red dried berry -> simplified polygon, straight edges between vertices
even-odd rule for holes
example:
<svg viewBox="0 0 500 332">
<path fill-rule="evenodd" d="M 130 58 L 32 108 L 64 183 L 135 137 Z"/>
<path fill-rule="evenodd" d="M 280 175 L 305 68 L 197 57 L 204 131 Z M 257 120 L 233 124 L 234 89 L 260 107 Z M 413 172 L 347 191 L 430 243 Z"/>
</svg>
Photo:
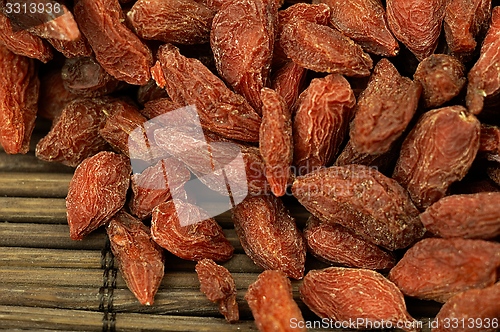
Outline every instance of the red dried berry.
<svg viewBox="0 0 500 332">
<path fill-rule="evenodd" d="M 290 60 L 288 63 L 281 68 L 274 74 L 271 87 L 282 97 L 289 111 L 293 112 L 297 100 L 300 92 L 302 91 L 302 87 L 305 81 L 306 69 L 302 68 Z"/>
<path fill-rule="evenodd" d="M 230 272 L 224 267 L 217 264 L 212 259 L 203 259 L 197 263 L 195 269 L 200 282 L 200 289 L 207 297 L 211 302 L 219 302 L 219 312 L 224 315 L 227 321 L 231 323 L 237 322 L 239 319 L 239 314 L 238 305 L 236 301 L 237 293 L 234 280 Z"/>
<path fill-rule="evenodd" d="M 105 114 L 102 110 L 110 99 L 102 98 L 87 99 L 79 98 L 67 104 L 59 117 L 52 127 L 48 134 L 37 144 L 35 152 L 37 157 L 42 160 L 60 162 L 68 166 L 75 167 L 85 159 L 92 156 L 98 152 L 104 150 L 109 149 L 109 145 L 99 134 L 99 127 L 105 118 Z"/>
<path fill-rule="evenodd" d="M 498 269 L 500 265 L 500 244 L 482 240 L 429 238 L 420 241 L 408 250 L 404 256 L 390 272 L 389 277 L 399 288 L 406 295 L 423 299 L 444 302 L 454 295 L 472 288 L 484 288 L 492 285 L 498 280 Z"/>
<path fill-rule="evenodd" d="M 296 3 L 285 9 L 278 11 L 278 21 L 276 31 L 276 36 L 273 53 L 273 59 L 272 64 L 273 68 L 281 67 L 290 62 L 290 60 L 285 53 L 281 45 L 280 38 L 284 26 L 294 19 L 301 19 L 322 25 L 328 25 L 330 16 L 330 9 L 328 5 L 324 4 Z"/>
<path fill-rule="evenodd" d="M 258 329 L 262 332 L 279 332 L 306 331 L 305 327 L 299 328 L 293 327 L 294 323 L 303 323 L 304 319 L 300 310 L 293 298 L 292 287 L 289 279 L 280 271 L 267 270 L 260 274 L 257 281 L 249 286 L 245 298 L 251 310 Z"/>
<path fill-rule="evenodd" d="M 107 72 L 119 80 L 124 81 L 130 84 L 143 85 L 149 81 L 150 77 L 149 70 L 153 62 L 151 51 L 147 48 L 135 34 L 126 27 L 124 23 L 125 17 L 118 0 L 102 1 L 104 0 L 81 0 L 76 3 L 74 7 L 75 18 L 82 32 L 88 40 L 95 54 L 97 60 Z"/>
<path fill-rule="evenodd" d="M 455 195 L 444 197 L 429 207 L 420 217 L 422 222 L 426 229 L 438 236 L 446 238 L 460 237 L 463 238 L 490 239 L 500 235 L 500 211 L 498 207 L 500 206 L 500 192 L 484 192 L 480 193 L 467 195 Z"/>
<path fill-rule="evenodd" d="M 322 222 L 314 216 L 310 216 L 307 222 L 307 226 L 304 230 L 304 234 L 309 251 L 316 257 L 330 263 L 353 267 L 369 269 L 388 269 L 393 267 L 395 263 L 395 259 L 394 255 L 365 240 L 362 236 L 339 224 Z"/>
<path fill-rule="evenodd" d="M 260 93 L 261 89 L 270 85 L 270 70 L 274 46 L 277 20 L 277 3 L 273 0 L 235 0 L 224 2 L 214 18 L 210 36 L 210 40 L 218 72 L 225 81 L 238 93 L 244 96 L 257 113 L 261 114 L 262 103 Z"/>
<path fill-rule="evenodd" d="M 393 64 L 386 59 L 381 59 L 375 67 L 367 87 L 360 95 L 355 110 L 355 115 L 350 134 L 353 148 L 361 153 L 380 154 L 389 151 L 391 146 L 403 133 L 416 111 L 422 89 L 421 84 L 401 76 Z"/>
<path fill-rule="evenodd" d="M 292 164 L 293 156 L 293 144 L 291 115 L 281 98 L 276 91 L 265 87 L 261 92 L 261 99 L 263 103 L 262 112 L 262 121 L 260 129 L 260 133 L 259 146 L 261 154 L 265 162 L 265 171 L 266 177 L 271 187 L 272 192 L 278 197 L 285 194 L 289 178 L 291 174 L 290 168 Z"/>
<path fill-rule="evenodd" d="M 477 43 L 475 39 L 483 34 L 487 30 L 489 21 L 491 14 L 491 0 L 451 0 L 446 7 L 446 12 L 443 25 L 446 36 L 447 44 L 452 54 L 460 58 L 468 57 L 475 50 Z"/>
<path fill-rule="evenodd" d="M 467 113 L 463 106 L 452 106 L 429 111 L 422 116 L 406 138 L 401 148 L 400 156 L 398 160 L 392 177 L 407 189 L 413 201 L 418 208 L 423 210 L 447 194 L 449 186 L 454 182 L 463 178 L 471 166 L 479 147 L 480 122 L 472 115 Z"/>
<path fill-rule="evenodd" d="M 317 168 L 329 165 L 334 157 L 347 131 L 348 124 L 352 117 L 354 107 L 356 102 L 354 94 L 347 80 L 340 75 L 329 75 L 324 78 L 313 79 L 308 87 L 299 97 L 297 110 L 293 122 L 294 164 L 298 169 L 298 174 L 305 174 Z"/>
<path fill-rule="evenodd" d="M 129 187 L 131 168 L 129 159 L 122 155 L 107 151 L 102 151 L 83 161 L 76 169 L 69 186 L 68 194 L 66 198 L 67 217 L 70 230 L 71 238 L 75 240 L 81 240 L 88 234 L 107 222 L 110 218 L 122 208 L 125 204 L 127 191 Z"/>
<path fill-rule="evenodd" d="M 395 181 L 383 175 L 376 170 L 362 165 L 349 165 L 344 167 L 337 167 L 323 168 L 303 176 L 296 177 L 292 189 L 293 194 L 306 209 L 322 221 L 327 222 L 339 223 L 359 234 L 369 241 L 390 250 L 405 248 L 422 237 L 425 231 L 418 217 L 418 211 L 411 201 L 407 192 Z"/>
<path fill-rule="evenodd" d="M 128 287 L 134 294 L 141 304 L 152 305 L 154 301 L 154 297 L 160 286 L 164 273 L 164 266 L 165 258 L 163 249 L 158 246 L 152 239 L 150 229 L 144 225 L 141 221 L 123 211 L 119 211 L 109 222 L 106 229 L 109 238 L 112 252 L 118 264 L 119 269 Z"/>
<path fill-rule="evenodd" d="M 438 43 L 438 39 L 441 32 L 442 23 L 445 15 L 445 10 L 449 0 L 387 0 L 387 16 L 388 24 L 396 38 L 404 44 L 416 57 L 420 62 L 434 52 Z"/>
<path fill-rule="evenodd" d="M 342 74 L 348 76 L 369 76 L 373 63 L 369 55 L 364 52 L 361 47 L 340 32 L 329 27 L 299 19 L 296 19 L 285 25 L 280 37 L 280 43 L 286 55 L 299 65 L 305 68 L 319 72 L 336 73 Z"/>
<path fill-rule="evenodd" d="M 315 313 L 320 317 L 337 321 L 356 321 L 356 328 L 367 329 L 373 328 L 374 321 L 379 324 L 383 321 L 402 328 L 406 331 L 419 331 L 418 322 L 411 317 L 407 311 L 403 295 L 396 285 L 377 272 L 369 270 L 337 267 L 333 267 L 322 270 L 311 270 L 305 277 L 302 285 L 299 290 L 302 301 Z"/>
<path fill-rule="evenodd" d="M 301 279 L 304 274 L 304 268 L 306 253 L 306 245 L 302 234 L 296 227 L 295 220 L 291 215 L 280 199 L 272 195 L 264 195 L 262 196 L 249 196 L 239 204 L 236 207 L 233 211 L 232 216 L 236 232 L 243 248 L 249 257 L 259 266 L 265 269 L 272 270 L 279 270 L 283 272 L 288 276 L 295 279 Z"/>
<path fill-rule="evenodd" d="M 150 39 L 162 41 L 167 43 L 184 44 L 201 44 L 209 41 L 210 33 L 214 12 L 202 4 L 193 0 L 170 0 L 166 1 L 154 0 L 137 0 L 127 14 L 127 17 L 138 36 L 145 39 Z"/>
<path fill-rule="evenodd" d="M 320 2 L 327 4 L 331 9 L 330 21 L 331 25 L 359 44 L 366 52 L 372 53 L 383 56 L 396 56 L 399 52 L 399 45 L 389 29 L 387 25 L 387 21 L 385 9 L 379 0 L 351 0 L 348 6 L 343 0 L 320 0 Z"/>
<path fill-rule="evenodd" d="M 422 83 L 422 96 L 423 106 L 427 108 L 432 108 L 440 106 L 449 101 L 460 93 L 466 82 L 466 78 L 464 77 L 465 67 L 460 61 L 454 57 L 443 54 L 434 54 L 421 61 L 414 74 L 414 80 Z"/>
<path fill-rule="evenodd" d="M 13 31 L 11 24 L 8 18 L 0 12 L 0 42 L 12 52 L 19 55 L 37 59 L 45 63 L 46 63 L 53 58 L 52 50 L 48 44 L 39 37 L 32 34 L 25 30 Z"/>
<path fill-rule="evenodd" d="M 6 153 L 11 154 L 21 153 L 26 154 L 29 149 L 29 144 L 35 124 L 40 83 L 37 74 L 37 70 L 34 61 L 23 56 L 14 54 L 4 45 L 0 44 L 0 142 Z"/>
<path fill-rule="evenodd" d="M 498 331 L 498 322 L 500 315 L 500 282 L 494 285 L 483 289 L 474 289 L 459 293 L 448 300 L 441 308 L 434 320 L 439 323 L 432 328 L 432 332 L 493 332 Z"/>
<path fill-rule="evenodd" d="M 170 252 L 179 257 L 188 260 L 198 261 L 206 258 L 218 261 L 226 261 L 232 257 L 234 249 L 225 236 L 222 229 L 212 217 L 211 219 L 206 211 L 194 205 L 180 200 L 174 199 L 161 204 L 155 207 L 152 214 L 151 228 L 152 236 L 156 243 Z"/>
<path fill-rule="evenodd" d="M 173 101 L 181 106 L 195 105 L 202 127 L 228 138 L 254 142 L 258 142 L 259 131 L 261 119 L 243 97 L 229 90 L 223 82 L 198 60 L 184 57 L 176 47 L 167 44 L 161 46 L 158 52 L 158 56 L 166 85 L 165 88 Z"/>
</svg>

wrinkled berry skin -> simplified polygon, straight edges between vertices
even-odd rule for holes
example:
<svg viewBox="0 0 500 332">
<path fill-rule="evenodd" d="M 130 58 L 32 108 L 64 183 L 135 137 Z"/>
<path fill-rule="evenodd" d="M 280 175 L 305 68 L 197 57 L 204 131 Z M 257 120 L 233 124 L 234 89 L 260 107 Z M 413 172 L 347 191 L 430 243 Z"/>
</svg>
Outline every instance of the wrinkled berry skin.
<svg viewBox="0 0 500 332">
<path fill-rule="evenodd" d="M 112 252 L 118 264 L 119 269 L 129 288 L 143 305 L 152 305 L 154 301 L 154 297 L 161 283 L 164 273 L 164 263 L 165 261 L 164 250 L 152 240 L 150 229 L 139 220 L 124 211 L 120 211 L 112 218 L 106 228 L 109 238 Z"/>
<path fill-rule="evenodd" d="M 260 274 L 256 282 L 250 285 L 246 294 L 245 298 L 251 310 L 258 329 L 263 332 L 283 332 L 306 331 L 306 327 L 296 328 L 292 326 L 291 322 L 303 322 L 304 319 L 300 310 L 293 298 L 291 282 L 283 272 L 272 270 L 267 270 Z"/>
<path fill-rule="evenodd" d="M 462 239 L 458 238 L 452 239 L 429 238 L 420 241 L 407 251 L 404 256 L 390 272 L 389 277 L 405 295 L 427 300 L 432 300 L 445 303 L 452 296 L 469 289 L 489 287 L 498 280 L 498 269 L 500 265 L 500 243 L 481 240 Z"/>
<path fill-rule="evenodd" d="M 272 270 L 279 270 L 283 272 L 288 276 L 295 279 L 301 279 L 304 275 L 304 267 L 306 255 L 306 245 L 302 234 L 296 227 L 295 220 L 290 214 L 280 199 L 272 195 L 264 195 L 260 196 L 249 196 L 234 208 L 232 216 L 236 232 L 244 249 L 247 254 L 256 264 L 265 269 Z"/>
<path fill-rule="evenodd" d="M 219 312 L 224 315 L 226 319 L 229 323 L 236 323 L 239 319 L 239 314 L 238 303 L 236 302 L 237 292 L 234 280 L 230 272 L 224 267 L 217 264 L 212 259 L 203 259 L 197 263 L 195 268 L 200 284 L 200 289 L 207 297 L 211 302 L 219 302 Z"/>
<path fill-rule="evenodd" d="M 407 192 L 395 181 L 385 176 L 373 168 L 361 165 L 348 165 L 343 167 L 337 166 L 323 168 L 305 175 L 297 177 L 293 184 L 292 193 L 305 208 L 319 219 L 325 222 L 339 223 L 359 234 L 368 241 L 389 250 L 393 250 L 407 247 L 422 237 L 425 231 L 419 219 L 419 212 L 411 201 Z"/>
<path fill-rule="evenodd" d="M 67 217 L 70 230 L 70 237 L 75 240 L 80 240 L 94 230 L 103 225 L 117 212 L 125 205 L 127 191 L 129 187 L 131 170 L 130 161 L 127 157 L 108 151 L 102 151 L 93 156 L 86 159 L 77 167 L 69 186 L 68 194 L 66 198 Z"/>
</svg>

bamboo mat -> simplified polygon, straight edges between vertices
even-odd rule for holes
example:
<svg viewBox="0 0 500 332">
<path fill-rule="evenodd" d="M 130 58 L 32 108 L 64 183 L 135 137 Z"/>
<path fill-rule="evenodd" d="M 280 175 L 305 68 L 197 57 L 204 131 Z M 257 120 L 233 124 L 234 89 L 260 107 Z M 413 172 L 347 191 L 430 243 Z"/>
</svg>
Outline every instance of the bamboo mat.
<svg viewBox="0 0 500 332">
<path fill-rule="evenodd" d="M 8 155 L 0 148 L 0 330 L 28 331 L 59 331 L 63 330 L 90 331 L 257 331 L 249 308 L 244 298 L 246 290 L 262 270 L 245 255 L 233 228 L 229 211 L 214 218 L 221 224 L 228 239 L 235 248 L 235 253 L 232 259 L 222 264 L 233 274 L 237 288 L 241 322 L 229 325 L 218 312 L 218 305 L 210 302 L 199 289 L 199 283 L 194 269 L 195 263 L 167 254 L 165 276 L 152 306 L 142 306 L 128 289 L 114 261 L 104 229 L 99 229 L 80 241 L 71 241 L 66 219 L 65 200 L 73 169 L 59 164 L 40 161 L 34 155 L 35 144 L 48 129 L 49 123 L 38 120 L 30 152 L 25 155 Z M 407 303 L 410 314 L 425 323 L 423 331 L 430 331 L 425 322 L 436 314 L 440 306 L 435 303 L 408 299 Z M 303 226 L 309 214 L 292 199 L 286 199 L 285 203 L 296 218 L 299 228 Z M 301 281 L 292 281 L 294 296 L 307 321 L 320 321 L 300 300 L 297 289 Z M 326 267 L 326 265 L 308 256 L 306 270 Z M 352 331 L 345 329 L 321 329 L 309 331 Z"/>
</svg>

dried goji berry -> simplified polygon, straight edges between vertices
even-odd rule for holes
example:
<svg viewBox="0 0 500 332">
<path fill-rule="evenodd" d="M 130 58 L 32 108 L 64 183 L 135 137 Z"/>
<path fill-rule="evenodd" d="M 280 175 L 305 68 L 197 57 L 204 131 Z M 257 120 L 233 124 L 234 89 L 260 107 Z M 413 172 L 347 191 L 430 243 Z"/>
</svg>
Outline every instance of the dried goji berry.
<svg viewBox="0 0 500 332">
<path fill-rule="evenodd" d="M 149 70 L 153 61 L 151 52 L 134 33 L 127 28 L 124 23 L 125 17 L 118 0 L 102 1 L 104 0 L 81 0 L 76 3 L 74 7 L 75 18 L 82 32 L 88 40 L 95 54 L 97 60 L 107 72 L 119 80 L 125 81 L 130 84 L 143 85 L 149 81 L 150 77 Z"/>
<path fill-rule="evenodd" d="M 164 266 L 165 258 L 163 249 L 156 244 L 152 239 L 150 229 L 139 220 L 124 211 L 121 211 L 112 217 L 106 228 L 107 233 L 109 237 L 111 249 L 116 260 L 120 271 L 128 287 L 143 305 L 152 305 L 154 301 L 154 297 L 161 283 L 164 273 Z"/>
<path fill-rule="evenodd" d="M 399 52 L 399 45 L 389 29 L 387 25 L 386 11 L 379 0 L 350 0 L 349 5 L 341 0 L 320 0 L 320 2 L 327 4 L 331 9 L 330 22 L 334 27 L 356 42 L 367 52 L 385 56 L 396 56 Z"/>
<path fill-rule="evenodd" d="M 395 181 L 383 175 L 376 170 L 362 165 L 350 165 L 342 167 L 333 166 L 329 168 L 323 168 L 302 176 L 297 177 L 293 184 L 292 190 L 293 194 L 306 209 L 322 221 L 339 223 L 359 234 L 369 241 L 390 250 L 407 247 L 422 237 L 425 230 L 418 217 L 419 213 L 411 201 L 407 192 Z"/>
<path fill-rule="evenodd" d="M 500 205 L 500 192 L 484 192 L 480 193 L 467 195 L 455 195 L 444 197 L 439 200 L 428 208 L 420 217 L 423 224 L 429 231 L 441 237 L 447 238 L 458 237 L 465 238 L 488 239 L 493 238 L 500 235 L 500 211 L 498 208 Z"/>
<path fill-rule="evenodd" d="M 316 168 L 329 165 L 334 157 L 348 129 L 348 124 L 352 117 L 356 100 L 353 92 L 347 80 L 340 75 L 331 74 L 323 78 L 313 79 L 308 87 L 299 97 L 297 109 L 293 122 L 294 164 L 298 169 L 298 174 L 305 174 Z"/>
<path fill-rule="evenodd" d="M 276 91 L 265 87 L 261 92 L 261 99 L 263 103 L 262 112 L 262 121 L 260 131 L 259 148 L 265 163 L 265 174 L 268 181 L 274 194 L 279 197 L 285 195 L 289 177 L 291 173 L 290 169 L 293 159 L 293 144 L 291 115 L 283 100 Z"/>
<path fill-rule="evenodd" d="M 434 108 L 440 106 L 446 102 L 450 101 L 453 97 L 457 96 L 465 85 L 466 79 L 464 76 L 465 66 L 459 61 L 455 57 L 443 54 L 434 54 L 421 61 L 414 74 L 414 80 L 422 83 L 422 96 L 423 106 L 427 108 Z"/>
<path fill-rule="evenodd" d="M 390 272 L 389 277 L 399 288 L 406 295 L 423 299 L 444 302 L 454 295 L 472 288 L 483 288 L 493 285 L 498 279 L 498 269 L 500 265 L 500 244 L 482 240 L 460 239 L 449 239 L 429 238 L 420 241 L 408 250 L 403 257 Z"/>
<path fill-rule="evenodd" d="M 416 57 L 420 61 L 432 54 L 436 49 L 445 13 L 446 6 L 450 0 L 387 0 L 387 16 L 388 24 L 396 38 L 404 44 Z"/>
<path fill-rule="evenodd" d="M 161 46 L 158 52 L 158 57 L 161 64 L 161 68 L 166 84 L 165 88 L 173 101 L 181 106 L 195 105 L 202 127 L 228 138 L 254 142 L 258 141 L 259 131 L 261 119 L 244 98 L 228 89 L 225 84 L 198 60 L 184 57 L 174 45 L 165 44 Z"/>
<path fill-rule="evenodd" d="M 283 66 L 290 61 L 282 47 L 280 41 L 280 37 L 284 26 L 294 19 L 301 19 L 322 25 L 328 25 L 330 16 L 330 6 L 323 4 L 295 3 L 289 7 L 278 12 L 278 21 L 276 31 L 276 36 L 273 53 L 273 58 L 272 62 L 273 68 L 278 68 Z"/>
<path fill-rule="evenodd" d="M 229 85 L 238 93 L 244 96 L 257 113 L 261 114 L 262 103 L 260 93 L 261 89 L 270 85 L 270 71 L 278 16 L 277 11 L 277 3 L 273 0 L 236 0 L 224 2 L 214 18 L 210 38 L 211 45 L 214 55 L 218 72 Z"/>
<path fill-rule="evenodd" d="M 305 68 L 319 72 L 336 73 L 342 74 L 348 76 L 368 76 L 373 65 L 372 60 L 369 55 L 362 50 L 362 48 L 340 32 L 329 27 L 310 22 L 300 19 L 295 19 L 284 26 L 280 38 L 281 45 L 287 56 L 299 65 Z"/>
<path fill-rule="evenodd" d="M 302 234 L 296 227 L 295 220 L 291 215 L 280 199 L 272 195 L 264 195 L 260 196 L 249 196 L 234 208 L 232 215 L 234 225 L 242 246 L 249 257 L 259 266 L 265 269 L 272 270 L 279 270 L 283 272 L 288 276 L 295 279 L 301 279 L 304 274 L 304 268 L 306 253 L 306 245 Z"/>
<path fill-rule="evenodd" d="M 31 135 L 35 125 L 40 82 L 37 75 L 38 73 L 34 60 L 28 58 L 11 52 L 6 46 L 0 44 L 0 142 L 6 153 L 11 154 L 21 153 L 25 154 L 28 152 Z"/>
<path fill-rule="evenodd" d="M 72 101 L 66 105 L 60 116 L 54 124 L 49 132 L 43 139 L 38 142 L 35 152 L 38 158 L 47 161 L 56 161 L 72 167 L 75 167 L 85 159 L 92 156 L 98 152 L 110 148 L 106 141 L 99 134 L 99 127 L 105 119 L 105 114 L 102 110 L 110 99 L 104 98 L 100 98 L 88 99 L 80 98 Z"/>
<path fill-rule="evenodd" d="M 224 267 L 217 264 L 212 259 L 203 259 L 197 263 L 195 268 L 200 282 L 200 289 L 207 297 L 211 302 L 219 302 L 219 310 L 225 317 L 228 322 L 233 323 L 239 321 L 239 314 L 238 305 L 236 301 L 237 293 L 234 280 L 230 272 Z"/>
<path fill-rule="evenodd" d="M 423 210 L 447 194 L 450 184 L 463 178 L 468 171 L 475 157 L 479 147 L 480 122 L 472 115 L 468 114 L 463 106 L 451 106 L 429 111 L 420 118 L 403 143 L 398 161 L 392 177 L 408 190 L 413 201 L 418 208 Z"/>
<path fill-rule="evenodd" d="M 314 256 L 333 264 L 340 264 L 345 266 L 372 269 L 388 269 L 393 267 L 395 263 L 395 259 L 394 255 L 365 240 L 362 236 L 339 224 L 322 222 L 314 216 L 310 216 L 307 222 L 307 226 L 304 230 L 304 234 L 307 244 L 309 250 Z"/>
<path fill-rule="evenodd" d="M 16 54 L 33 58 L 38 59 L 44 63 L 46 63 L 53 58 L 52 50 L 48 44 L 39 37 L 32 34 L 25 30 L 13 31 L 11 24 L 8 18 L 0 12 L 0 42 L 6 46 L 10 51 Z"/>
<path fill-rule="evenodd" d="M 206 211 L 194 205 L 180 200 L 174 199 L 161 204 L 155 207 L 152 214 L 151 229 L 153 239 L 162 247 L 177 256 L 184 259 L 198 261 L 206 258 L 218 261 L 226 261 L 232 257 L 234 249 L 225 236 L 222 229 L 213 218 L 210 217 Z"/>
<path fill-rule="evenodd" d="M 107 222 L 110 218 L 122 208 L 125 204 L 127 191 L 129 187 L 131 168 L 129 159 L 122 155 L 107 151 L 102 151 L 84 160 L 76 169 L 69 186 L 68 194 L 66 198 L 67 218 L 70 230 L 71 238 L 75 240 L 81 240 L 88 234 Z"/>
<path fill-rule="evenodd" d="M 171 0 L 167 1 L 153 0 L 137 0 L 127 14 L 127 17 L 139 37 L 146 39 L 150 39 L 157 40 L 169 43 L 182 44 L 199 44 L 209 42 L 210 33 L 214 12 L 202 4 L 193 0 Z"/>
<path fill-rule="evenodd" d="M 254 318 L 258 329 L 262 332 L 279 332 L 306 331 L 306 327 L 298 328 L 293 327 L 294 322 L 297 324 L 305 321 L 298 306 L 293 297 L 291 282 L 282 272 L 278 271 L 268 270 L 260 274 L 256 282 L 250 285 L 245 296 Z"/>
<path fill-rule="evenodd" d="M 472 289 L 458 294 L 449 299 L 441 308 L 433 321 L 440 322 L 432 328 L 432 332 L 491 332 L 498 331 L 498 322 L 500 315 L 500 301 L 497 300 L 500 298 L 500 282 L 494 285 L 483 289 Z M 451 321 L 451 325 L 446 323 Z"/>
<path fill-rule="evenodd" d="M 367 329 L 374 329 L 374 323 L 387 322 L 398 326 L 409 332 L 419 331 L 418 322 L 411 317 L 407 311 L 403 295 L 396 285 L 377 272 L 371 270 L 336 267 L 332 267 L 321 270 L 312 270 L 308 272 L 299 290 L 302 301 L 315 313 L 321 318 L 344 322 L 352 321 L 357 322 L 356 328 Z"/>
<path fill-rule="evenodd" d="M 487 30 L 489 21 L 491 14 L 491 0 L 451 0 L 446 7 L 446 12 L 443 25 L 448 46 L 452 54 L 460 58 L 468 57 L 475 50 L 477 43 L 475 38 L 482 35 Z"/>
<path fill-rule="evenodd" d="M 289 111 L 293 112 L 300 92 L 302 91 L 302 87 L 305 81 L 306 69 L 301 67 L 292 61 L 289 61 L 273 75 L 271 87 L 274 90 L 282 97 Z"/>
<path fill-rule="evenodd" d="M 367 87 L 360 95 L 356 104 L 354 121 L 350 134 L 353 148 L 361 153 L 378 154 L 387 152 L 391 146 L 403 133 L 416 111 L 422 89 L 421 84 L 401 76 L 393 64 L 386 59 L 381 59 L 375 67 Z"/>
</svg>

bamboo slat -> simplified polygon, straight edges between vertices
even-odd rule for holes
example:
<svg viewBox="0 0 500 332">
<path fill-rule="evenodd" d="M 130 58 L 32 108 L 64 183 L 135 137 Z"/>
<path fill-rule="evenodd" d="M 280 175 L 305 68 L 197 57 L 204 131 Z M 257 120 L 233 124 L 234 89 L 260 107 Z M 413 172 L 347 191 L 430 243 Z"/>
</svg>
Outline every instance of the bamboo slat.
<svg viewBox="0 0 500 332">
<path fill-rule="evenodd" d="M 41 307 L 59 309 L 72 309 L 98 311 L 100 304 L 100 299 L 99 288 L 79 287 L 43 287 L 36 285 L 25 286 L 13 285 L 0 285 L 0 305 L 6 305 L 15 304 L 20 306 L 33 307 Z"/>
<path fill-rule="evenodd" d="M 103 284 L 103 271 L 98 269 L 56 268 L 32 268 L 12 266 L 0 266 L 0 285 L 27 285 L 32 286 L 36 285 L 43 286 L 65 286 L 88 287 L 99 289 Z"/>
<path fill-rule="evenodd" d="M 9 155 L 2 151 L 0 151 L 0 172 L 11 172 L 42 173 L 74 173 L 74 168 L 69 167 L 57 162 L 48 162 L 38 159 L 32 151 L 25 155 L 17 154 L 13 155 Z"/>
<path fill-rule="evenodd" d="M 2 323 L 2 328 L 8 329 L 19 328 L 64 330 L 67 331 L 71 330 L 76 331 L 103 331 L 103 313 L 95 311 L 70 310 L 30 307 L 16 306 L 10 306 L 0 305 L 0 320 Z"/>
<path fill-rule="evenodd" d="M 99 269 L 102 267 L 101 260 L 102 255 L 101 251 L 95 250 L 78 250 L 58 249 L 36 248 L 12 247 L 0 247 L 0 266 L 17 266 L 22 267 L 26 266 L 33 267 L 46 267 L 69 268 L 82 268 Z"/>
<path fill-rule="evenodd" d="M 66 223 L 66 210 L 65 199 L 59 198 L 37 198 L 15 197 L 0 197 L 0 221 L 17 222 L 55 223 Z"/>
<path fill-rule="evenodd" d="M 20 266 L 14 265 L 0 265 L 0 284 L 25 285 L 64 286 L 74 286 L 99 287 L 103 285 L 103 270 L 92 268 L 62 267 Z M 196 262 L 187 262 L 190 264 L 182 264 L 183 260 L 177 259 L 180 264 L 176 264 L 175 260 L 167 260 L 166 265 L 166 274 L 162 283 L 162 287 L 171 288 L 191 288 L 199 286 L 197 276 L 194 270 Z M 252 262 L 247 260 L 246 255 L 236 255 L 230 260 L 222 264 L 232 273 L 237 274 L 243 288 L 250 284 L 247 282 L 263 270 L 258 267 Z M 116 288 L 126 288 L 126 285 L 119 271 L 116 278 Z M 245 272 L 240 272 L 240 270 L 245 270 Z M 97 265 L 96 261 L 93 265 Z"/>
<path fill-rule="evenodd" d="M 93 311 L 69 310 L 45 308 L 37 308 L 9 306 L 0 306 L 0 319 L 4 323 L 3 328 L 23 329 L 27 325 L 40 329 L 87 331 L 102 331 L 102 313 Z M 223 318 L 205 317 L 191 317 L 168 315 L 158 315 L 134 313 L 116 313 L 114 326 L 117 331 L 129 332 L 142 331 L 165 331 L 188 332 L 198 331 L 203 332 L 211 332 L 216 331 L 221 332 L 244 331 L 254 332 L 258 331 L 253 321 L 247 321 L 243 320 L 235 324 L 228 324 Z M 323 331 L 350 332 L 351 330 L 342 328 L 334 329 L 318 328 L 308 330 L 312 332 Z M 425 326 L 422 332 L 430 332 L 429 327 Z M 401 330 L 395 330 L 395 332 L 401 332 Z"/>
<path fill-rule="evenodd" d="M 75 249 L 103 249 L 106 237 L 104 228 L 102 227 L 88 235 L 83 240 L 75 241 L 70 238 L 69 227 L 67 224 L 51 224 L 19 223 L 0 223 L 0 246 L 14 246 L 25 247 Z M 243 250 L 234 229 L 223 229 L 228 240 L 235 248 L 235 252 L 242 254 Z"/>
<path fill-rule="evenodd" d="M 22 173 L 14 172 L 12 173 L 0 172 L 0 196 L 5 195 L 16 197 L 66 197 L 70 181 L 72 177 L 72 173 Z"/>
<path fill-rule="evenodd" d="M 103 227 L 86 236 L 83 240 L 77 241 L 71 239 L 69 233 L 69 228 L 67 224 L 45 224 L 23 223 L 0 223 L 0 246 L 10 246 L 40 248 L 65 249 L 75 249 L 100 250 L 105 247 L 106 239 L 106 235 Z"/>
</svg>

